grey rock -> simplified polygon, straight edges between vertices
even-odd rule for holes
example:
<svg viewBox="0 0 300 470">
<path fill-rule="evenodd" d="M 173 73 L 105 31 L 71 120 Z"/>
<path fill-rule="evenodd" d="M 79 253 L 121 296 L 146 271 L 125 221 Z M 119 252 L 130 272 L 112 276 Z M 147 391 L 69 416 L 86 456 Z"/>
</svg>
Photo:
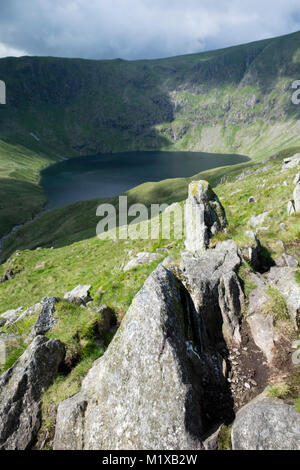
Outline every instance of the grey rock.
<svg viewBox="0 0 300 470">
<path fill-rule="evenodd" d="M 0 380 L 0 450 L 24 450 L 28 448 L 33 441 L 40 427 L 41 421 L 41 396 L 43 391 L 51 384 L 57 373 L 59 365 L 64 357 L 64 347 L 60 341 L 38 336 L 34 340 L 24 353 L 7 372 L 1 375 Z"/>
<path fill-rule="evenodd" d="M 233 450 L 300 450 L 300 415 L 293 406 L 288 405 L 276 398 L 270 398 L 263 394 L 244 406 L 238 413 L 232 427 L 232 442 Z"/>
<path fill-rule="evenodd" d="M 160 258 L 161 254 L 160 253 L 140 252 L 133 258 L 124 266 L 123 271 L 127 271 L 136 267 L 140 266 L 144 264 L 148 264 Z"/>
<path fill-rule="evenodd" d="M 300 154 L 298 153 L 293 156 L 285 159 L 283 160 L 282 169 L 283 172 L 288 170 L 289 169 L 297 167 L 300 163 Z"/>
<path fill-rule="evenodd" d="M 255 227 L 253 228 L 260 226 L 265 220 L 268 216 L 269 212 L 267 211 L 264 212 L 256 216 L 252 215 L 249 221 L 250 226 Z"/>
<path fill-rule="evenodd" d="M 83 382 L 81 391 L 73 397 L 61 403 L 58 409 L 54 445 L 54 449 L 156 450 L 173 449 L 203 449 L 200 435 L 202 431 L 201 406 L 201 394 L 199 388 L 199 379 L 195 373 L 200 362 L 196 355 L 187 349 L 185 342 L 188 337 L 188 324 L 187 313 L 182 304 L 180 289 L 183 289 L 173 275 L 160 264 L 136 296 L 112 342 L 103 357 L 97 360 Z M 194 370 L 191 366 L 191 360 L 196 366 Z"/>
<path fill-rule="evenodd" d="M 240 248 L 240 251 L 243 258 L 255 269 L 259 268 L 260 263 L 260 259 L 261 245 L 259 239 L 258 239 L 256 234 L 252 231 L 246 231 L 245 233 L 249 239 L 249 243 L 246 244 Z"/>
<path fill-rule="evenodd" d="M 36 322 L 32 330 L 32 336 L 42 335 L 51 329 L 56 325 L 57 321 L 54 316 L 55 308 L 55 304 L 60 300 L 54 297 L 45 297 L 42 301 L 42 309 Z"/>
<path fill-rule="evenodd" d="M 285 231 L 286 230 L 286 226 L 285 223 L 280 223 L 279 226 L 282 231 Z"/>
<path fill-rule="evenodd" d="M 259 313 L 255 313 L 247 318 L 247 321 L 250 327 L 251 332 L 253 339 L 255 343 L 262 351 L 265 355 L 269 363 L 271 363 L 274 357 L 274 348 L 275 344 L 274 342 L 276 337 L 274 329 L 273 319 L 273 315 L 267 315 Z"/>
<path fill-rule="evenodd" d="M 294 200 L 293 202 L 292 200 L 288 202 L 287 207 L 287 212 L 289 216 L 296 212 L 295 206 L 294 204 Z"/>
<path fill-rule="evenodd" d="M 293 268 L 298 267 L 298 263 L 297 259 L 292 256 L 288 254 L 284 253 L 282 256 L 285 262 L 286 266 Z"/>
<path fill-rule="evenodd" d="M 91 286 L 89 285 L 77 285 L 72 291 L 68 292 L 64 295 L 64 299 L 76 304 L 81 304 L 85 305 L 90 301 L 93 299 L 90 296 L 90 292 Z"/>
<path fill-rule="evenodd" d="M 12 309 L 5 312 L 0 316 L 0 326 L 9 326 L 15 322 L 19 317 L 19 316 L 23 309 L 23 307 L 20 307 L 16 309 Z"/>
<path fill-rule="evenodd" d="M 296 212 L 300 212 L 300 182 L 298 182 L 295 187 L 293 194 L 294 204 L 295 210 Z"/>
<path fill-rule="evenodd" d="M 210 239 L 218 232 L 225 228 L 227 223 L 225 211 L 217 196 L 211 188 L 207 181 L 194 181 L 189 184 L 188 198 L 185 205 L 185 230 L 186 234 L 185 245 L 186 249 L 196 256 L 199 256 L 208 248 Z"/>
<path fill-rule="evenodd" d="M 237 246 L 231 239 L 217 244 L 216 248 L 207 250 L 200 258 L 193 257 L 187 252 L 182 254 L 181 267 L 184 277 L 183 282 L 191 295 L 198 315 L 200 324 L 204 323 L 208 337 L 213 343 L 217 343 L 224 338 L 219 336 L 223 329 L 223 336 L 227 342 L 240 342 L 239 320 L 242 306 L 244 301 L 244 296 L 236 272 L 241 263 L 241 259 L 239 255 Z"/>
<path fill-rule="evenodd" d="M 296 174 L 294 178 L 293 183 L 295 185 L 298 183 L 300 183 L 300 172 Z"/>
<path fill-rule="evenodd" d="M 297 282 L 295 278 L 295 273 L 293 268 L 285 267 L 272 267 L 269 272 L 267 276 L 268 281 L 273 287 L 277 288 L 284 297 L 285 298 L 288 310 L 295 329 L 299 328 L 300 324 L 300 286 Z"/>
</svg>

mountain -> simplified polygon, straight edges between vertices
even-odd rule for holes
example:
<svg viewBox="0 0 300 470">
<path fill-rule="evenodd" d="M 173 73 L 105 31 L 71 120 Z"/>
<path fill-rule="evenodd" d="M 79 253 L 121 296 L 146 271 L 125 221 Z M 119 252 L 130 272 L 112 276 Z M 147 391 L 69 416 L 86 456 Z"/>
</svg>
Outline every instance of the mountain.
<svg viewBox="0 0 300 470">
<path fill-rule="evenodd" d="M 42 57 L 0 58 L 0 78 L 7 83 L 7 104 L 0 107 L 0 237 L 9 232 L 13 226 L 29 219 L 42 209 L 46 201 L 45 196 L 39 185 L 40 170 L 59 159 L 82 155 L 130 150 L 171 149 L 245 154 L 254 158 L 261 158 L 300 142 L 299 107 L 291 103 L 292 82 L 300 77 L 300 31 L 286 36 L 209 52 L 156 60 L 128 61 L 120 60 L 104 61 Z"/>
<path fill-rule="evenodd" d="M 114 151 L 169 148 L 233 153 L 245 153 L 252 156 L 262 155 L 297 139 L 297 125 L 295 121 L 299 116 L 299 108 L 291 103 L 291 83 L 300 77 L 300 32 L 285 36 L 209 52 L 156 60 L 125 61 L 121 60 L 104 61 L 39 57 L 6 58 L 0 60 L 0 77 L 7 85 L 7 105 L 0 108 L 0 126 L 1 138 L 8 142 L 24 144 L 32 149 L 37 137 L 45 153 L 55 152 L 63 156 L 84 155 Z M 273 131 L 281 129 L 281 138 Z"/>
</svg>

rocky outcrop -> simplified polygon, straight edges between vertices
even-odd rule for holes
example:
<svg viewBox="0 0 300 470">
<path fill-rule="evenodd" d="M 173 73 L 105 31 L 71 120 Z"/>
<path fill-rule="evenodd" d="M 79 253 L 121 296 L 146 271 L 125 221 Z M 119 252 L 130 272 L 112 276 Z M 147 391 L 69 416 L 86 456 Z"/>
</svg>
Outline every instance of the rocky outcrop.
<svg viewBox="0 0 300 470">
<path fill-rule="evenodd" d="M 64 295 L 64 299 L 75 304 L 80 305 L 85 305 L 90 301 L 93 299 L 90 297 L 90 293 L 91 285 L 77 285 L 72 291 L 68 292 Z"/>
<path fill-rule="evenodd" d="M 238 412 L 232 428 L 232 446 L 233 450 L 300 450 L 300 415 L 293 406 L 288 405 L 278 399 L 266 397 L 266 394 L 262 394 L 244 407 Z"/>
<path fill-rule="evenodd" d="M 54 316 L 55 306 L 59 299 L 54 297 L 45 297 L 42 301 L 42 309 L 37 320 L 32 330 L 32 336 L 36 336 L 41 335 L 45 333 L 55 326 L 57 322 L 56 318 Z"/>
<path fill-rule="evenodd" d="M 210 239 L 218 232 L 225 228 L 227 222 L 224 209 L 217 196 L 211 188 L 207 181 L 194 181 L 189 184 L 188 197 L 185 206 L 185 228 L 186 234 L 185 245 L 186 249 L 196 256 L 199 256 L 208 248 Z"/>
<path fill-rule="evenodd" d="M 161 254 L 160 253 L 140 252 L 134 257 L 124 266 L 123 271 L 127 271 L 136 267 L 140 266 L 144 264 L 148 264 L 160 258 Z"/>
<path fill-rule="evenodd" d="M 216 344 L 225 340 L 229 343 L 233 341 L 239 343 L 240 341 L 239 321 L 244 298 L 240 283 L 236 273 L 241 261 L 236 244 L 233 241 L 230 240 L 217 244 L 216 248 L 207 250 L 200 258 L 193 257 L 189 252 L 182 253 L 181 268 L 183 275 L 183 281 L 192 296 L 198 316 L 199 330 L 204 328 L 199 323 L 204 323 L 207 334 L 208 341 L 212 344 Z"/>
<path fill-rule="evenodd" d="M 58 409 L 54 448 L 59 449 L 197 449 L 203 448 L 200 436 L 203 429 L 201 414 L 201 394 L 200 379 L 197 375 L 198 356 L 187 347 L 187 342 L 193 340 L 190 336 L 188 312 L 183 309 L 182 301 L 185 291 L 172 274 L 160 265 L 147 280 L 144 286 L 134 299 L 117 333 L 104 356 L 96 361 L 83 382 L 81 392 L 75 396 L 61 403 Z"/>
<path fill-rule="evenodd" d="M 15 363 L 11 368 L 0 377 L 0 450 L 23 450 L 28 448 L 36 436 L 40 426 L 41 420 L 41 405 L 40 401 L 42 392 L 51 384 L 58 371 L 58 368 L 64 356 L 64 348 L 61 342 L 57 340 L 50 340 L 42 336 L 37 336 L 25 352 Z"/>
</svg>

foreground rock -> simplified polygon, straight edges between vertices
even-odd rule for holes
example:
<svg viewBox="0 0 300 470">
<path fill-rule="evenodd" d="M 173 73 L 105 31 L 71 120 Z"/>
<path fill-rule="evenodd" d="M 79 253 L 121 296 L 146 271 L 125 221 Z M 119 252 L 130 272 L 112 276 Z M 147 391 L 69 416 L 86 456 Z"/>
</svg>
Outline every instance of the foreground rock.
<svg viewBox="0 0 300 470">
<path fill-rule="evenodd" d="M 210 239 L 218 232 L 222 230 L 227 224 L 226 216 L 224 209 L 217 196 L 211 188 L 207 181 L 194 181 L 189 184 L 188 197 L 185 207 L 185 224 L 186 236 L 185 245 L 186 249 L 196 256 L 199 256 L 208 248 Z"/>
<path fill-rule="evenodd" d="M 201 414 L 201 395 L 200 380 L 196 373 L 199 362 L 196 354 L 186 347 L 186 341 L 193 339 L 189 335 L 189 318 L 181 303 L 184 293 L 184 289 L 170 272 L 160 265 L 152 274 L 135 298 L 110 346 L 103 357 L 96 361 L 83 382 L 81 392 L 73 397 L 61 403 L 58 410 L 54 445 L 54 449 L 124 449 L 128 450 L 145 449 L 199 449 L 203 447 L 200 436 L 203 429 Z"/>
<path fill-rule="evenodd" d="M 61 342 L 57 340 L 50 340 L 41 336 L 37 336 L 25 352 L 15 363 L 11 368 L 0 377 L 0 450 L 23 450 L 28 448 L 36 436 L 41 423 L 41 406 L 40 401 L 42 392 L 51 384 L 57 373 L 59 365 L 63 359 L 64 355 L 64 348 Z"/>
<path fill-rule="evenodd" d="M 217 244 L 216 248 L 207 250 L 200 258 L 193 257 L 187 252 L 182 254 L 181 267 L 184 277 L 183 281 L 191 295 L 198 313 L 198 323 L 204 322 L 208 338 L 211 344 L 215 345 L 225 340 L 229 343 L 233 342 L 240 343 L 241 339 L 240 335 L 239 322 L 242 307 L 244 300 L 244 296 L 236 273 L 241 263 L 241 261 L 236 244 L 233 241 L 230 240 Z"/>
<path fill-rule="evenodd" d="M 293 406 L 288 405 L 276 398 L 270 398 L 262 394 L 244 407 L 238 412 L 232 428 L 232 444 L 233 450 L 300 450 L 300 415 Z"/>
<path fill-rule="evenodd" d="M 81 305 L 81 304 L 85 305 L 90 301 L 93 299 L 90 297 L 90 293 L 91 285 L 77 285 L 72 291 L 68 292 L 64 295 L 64 299 L 76 304 Z"/>
<path fill-rule="evenodd" d="M 161 254 L 160 253 L 140 252 L 133 258 L 124 266 L 123 271 L 127 271 L 136 267 L 140 266 L 144 264 L 148 264 L 160 258 Z"/>
</svg>

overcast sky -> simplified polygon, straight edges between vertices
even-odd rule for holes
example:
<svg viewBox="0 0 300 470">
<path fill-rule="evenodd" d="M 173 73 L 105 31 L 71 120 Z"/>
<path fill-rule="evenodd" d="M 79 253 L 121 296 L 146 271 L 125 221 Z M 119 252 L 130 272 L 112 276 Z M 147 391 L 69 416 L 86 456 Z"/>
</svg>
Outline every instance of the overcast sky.
<svg viewBox="0 0 300 470">
<path fill-rule="evenodd" d="M 152 58 L 183 54 L 218 48 L 284 34 L 300 30 L 300 0 L 0 0 L 0 56 L 43 55 L 100 59 L 122 58 L 127 59 Z"/>
</svg>

